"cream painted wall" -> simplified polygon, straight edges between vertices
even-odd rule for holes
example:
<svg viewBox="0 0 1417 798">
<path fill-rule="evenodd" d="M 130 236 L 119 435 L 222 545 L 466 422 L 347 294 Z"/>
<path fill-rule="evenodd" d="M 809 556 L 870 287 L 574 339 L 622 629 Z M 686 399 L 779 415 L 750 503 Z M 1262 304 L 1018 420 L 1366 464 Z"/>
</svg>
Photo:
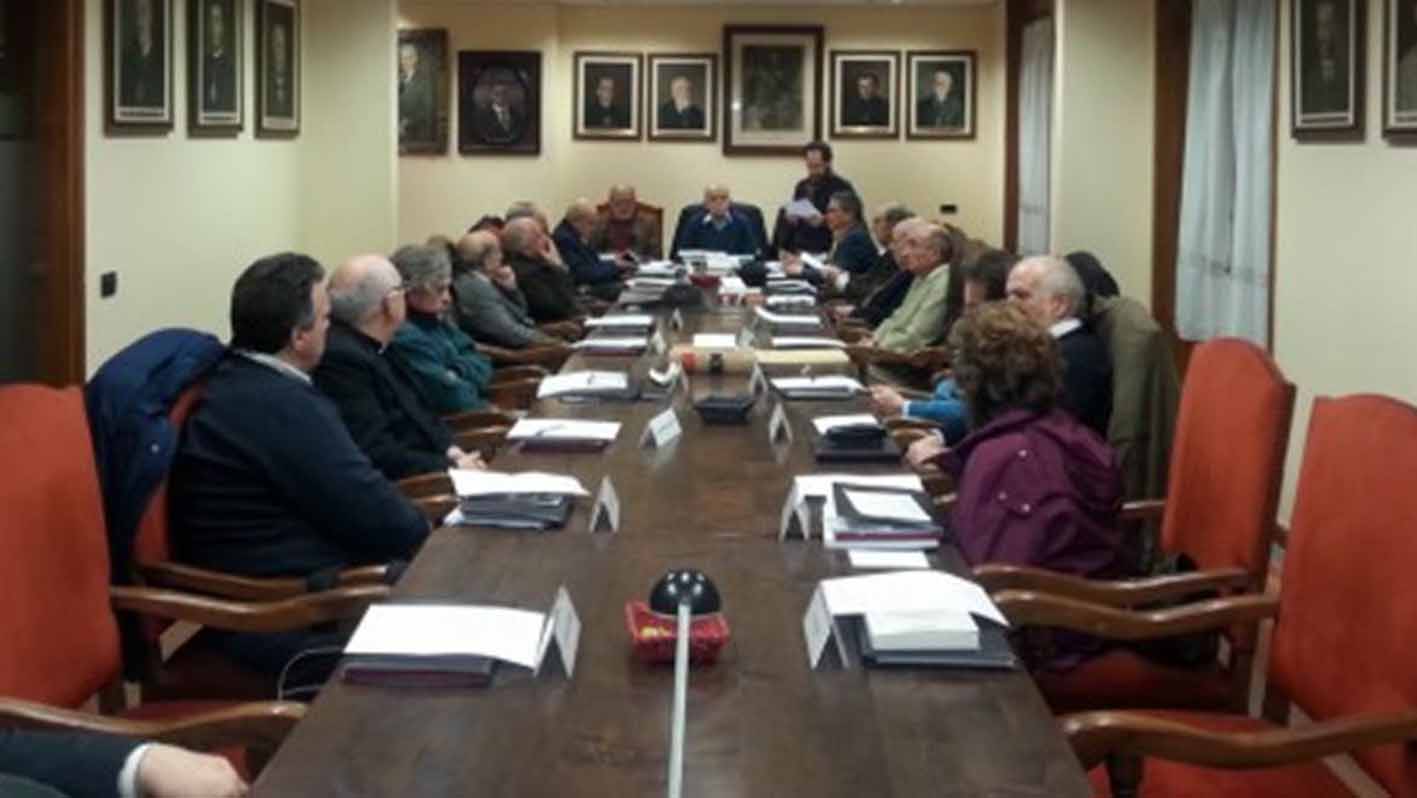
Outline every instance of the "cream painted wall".
<svg viewBox="0 0 1417 798">
<path fill-rule="evenodd" d="M 1381 138 L 1381 13 L 1369 13 L 1367 135 L 1362 143 L 1302 144 L 1290 138 L 1289 3 L 1281 3 L 1284 30 L 1281 36 L 1277 232 L 1275 276 L 1275 352 L 1281 368 L 1298 389 L 1283 513 L 1287 517 L 1292 501 L 1313 396 L 1373 392 L 1388 394 L 1417 403 L 1417 370 L 1411 353 L 1417 330 L 1412 297 L 1417 296 L 1417 268 L 1413 268 L 1413 253 L 1417 253 L 1417 229 L 1412 220 L 1417 201 L 1417 158 L 1409 148 L 1391 146 Z"/>
<path fill-rule="evenodd" d="M 143 334 L 167 325 L 195 326 L 226 336 L 228 292 L 236 274 L 259 255 L 300 246 L 299 141 L 253 141 L 252 122 L 255 104 L 247 67 L 246 131 L 234 138 L 194 139 L 186 134 L 186 3 L 175 3 L 174 72 L 177 127 L 164 137 L 120 138 L 105 136 L 102 1 L 88 0 L 86 7 L 86 266 L 87 366 L 91 373 L 105 358 Z M 113 298 L 99 298 L 99 274 L 117 270 L 120 290 Z M 245 3 L 248 31 L 254 28 L 254 3 Z"/>
<path fill-rule="evenodd" d="M 771 215 L 804 173 L 799 158 L 723 157 L 721 144 L 668 144 L 641 142 L 577 142 L 571 140 L 572 53 L 578 49 L 647 52 L 720 52 L 724 24 L 811 23 L 825 25 L 825 49 L 976 49 L 979 54 L 977 139 L 964 142 L 832 142 L 839 171 L 853 181 L 869 206 L 897 198 L 932 214 L 943 201 L 960 205 L 959 225 L 994 242 L 1002 238 L 1003 109 L 1004 83 L 1002 6 L 956 8 L 726 7 L 701 6 L 652 9 L 637 7 L 476 6 L 464 3 L 402 0 L 399 17 L 401 27 L 449 29 L 451 52 L 469 49 L 539 49 L 543 51 L 543 137 L 540 157 L 466 157 L 456 154 L 456 119 L 449 155 L 399 158 L 399 237 L 405 241 L 421 241 L 433 233 L 455 234 L 485 212 L 500 212 L 515 199 L 531 199 L 547 206 L 554 220 L 578 194 L 601 199 L 610 184 L 625 180 L 637 185 L 642 200 L 666 207 L 667 229 L 681 206 L 699 200 L 703 184 L 713 179 L 728 182 L 738 199 L 758 204 Z"/>
<path fill-rule="evenodd" d="M 395 243 L 396 191 L 393 84 L 394 0 L 307 0 L 303 5 L 302 133 L 295 139 L 254 138 L 254 3 L 245 3 L 247 21 L 246 128 L 236 138 L 194 139 L 186 132 L 186 2 L 174 2 L 174 77 L 177 126 L 167 136 L 117 138 L 104 134 L 101 0 L 87 0 L 86 124 L 87 366 L 91 373 L 111 354 L 152 329 L 174 325 L 198 327 L 227 338 L 229 292 L 236 275 L 257 257 L 285 250 L 307 251 L 329 266 L 360 250 L 388 251 Z M 112 269 L 120 274 L 116 297 L 98 298 L 99 275 Z M 387 85 L 383 93 L 366 88 Z"/>
<path fill-rule="evenodd" d="M 1053 250 L 1062 253 L 1079 249 L 1091 250 L 1112 271 L 1125 294 L 1150 304 L 1152 261 L 1152 188 L 1154 137 L 1154 3 L 1135 0 L 1058 0 L 1056 20 L 1058 41 L 1055 92 L 1051 241 Z"/>
</svg>

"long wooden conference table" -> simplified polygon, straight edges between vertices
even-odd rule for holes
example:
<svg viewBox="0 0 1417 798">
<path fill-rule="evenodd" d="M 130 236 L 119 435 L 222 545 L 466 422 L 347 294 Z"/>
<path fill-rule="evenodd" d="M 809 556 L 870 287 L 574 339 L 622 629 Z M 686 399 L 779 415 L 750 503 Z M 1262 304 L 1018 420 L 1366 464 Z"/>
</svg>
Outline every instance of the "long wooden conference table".
<svg viewBox="0 0 1417 798">
<path fill-rule="evenodd" d="M 827 468 L 815 462 L 808 440 L 813 416 L 862 411 L 865 402 L 789 402 L 792 443 L 769 443 L 766 426 L 775 398 L 760 399 L 747 426 L 704 426 L 692 408 L 692 397 L 677 391 L 672 400 L 684 429 L 682 438 L 661 450 L 637 445 L 646 422 L 669 401 L 575 403 L 543 399 L 530 415 L 620 421 L 620 437 L 601 454 L 525 454 L 512 445 L 499 454 L 493 468 L 572 473 L 591 491 L 609 474 L 622 502 L 619 532 L 588 533 L 589 500 L 581 500 L 564 530 L 540 533 L 464 528 L 440 528 L 429 539 L 394 592 L 398 600 L 497 604 L 546 611 L 561 584 L 567 587 L 584 626 L 573 680 L 549 666 L 537 677 L 522 669 L 503 667 L 486 689 L 408 689 L 329 683 L 253 787 L 256 796 L 347 797 L 400 796 L 664 796 L 674 669 L 642 664 L 632 655 L 623 604 L 646 596 L 652 583 L 671 567 L 700 568 L 718 583 L 733 638 L 716 665 L 691 672 L 684 778 L 684 796 L 842 797 L 933 796 L 1088 796 L 1087 780 L 1027 673 L 953 669 L 843 669 L 833 660 L 814 671 L 808 665 L 801 618 L 819 579 L 849 573 L 844 552 L 825 549 L 819 539 L 778 541 L 779 515 L 794 475 L 817 472 L 896 473 L 901 467 Z M 712 307 L 683 314 L 686 324 L 677 334 L 659 319 L 670 345 L 697 332 L 736 332 L 751 316 L 741 309 Z M 646 371 L 653 359 L 575 356 L 564 368 Z M 692 394 L 746 392 L 746 376 L 691 377 Z M 958 573 L 965 570 L 956 550 L 947 546 L 931 557 L 938 566 Z"/>
</svg>

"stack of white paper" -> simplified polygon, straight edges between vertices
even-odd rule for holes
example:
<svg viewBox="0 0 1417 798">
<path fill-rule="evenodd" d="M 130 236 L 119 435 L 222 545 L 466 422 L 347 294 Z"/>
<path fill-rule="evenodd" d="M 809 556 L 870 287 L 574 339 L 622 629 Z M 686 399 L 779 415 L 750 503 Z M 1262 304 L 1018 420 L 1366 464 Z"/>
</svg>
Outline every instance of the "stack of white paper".
<svg viewBox="0 0 1417 798">
<path fill-rule="evenodd" d="M 789 219 L 794 219 L 813 220 L 822 218 L 822 214 L 813 204 L 810 200 L 804 198 L 794 200 L 784 205 L 783 210 L 785 216 Z"/>
<path fill-rule="evenodd" d="M 848 488 L 844 492 L 849 505 L 855 508 L 861 515 L 894 523 L 907 524 L 930 524 L 933 520 L 911 496 L 904 494 L 876 492 L 863 490 L 859 491 Z"/>
<path fill-rule="evenodd" d="M 858 427 L 867 426 L 879 428 L 881 423 L 873 414 L 853 414 L 851 415 L 844 415 L 824 416 L 813 419 L 814 428 L 821 435 L 826 435 L 836 428 L 843 427 Z"/>
<path fill-rule="evenodd" d="M 764 303 L 770 308 L 790 308 L 815 307 L 817 303 L 815 296 L 804 294 L 780 294 L 767 297 Z"/>
<path fill-rule="evenodd" d="M 633 288 L 654 289 L 660 289 L 669 287 L 675 284 L 676 280 L 672 278 L 648 277 L 637 277 L 632 279 L 628 283 L 629 287 Z"/>
<path fill-rule="evenodd" d="M 820 587 L 832 615 L 868 615 L 886 612 L 936 611 L 962 611 L 1008 626 L 1007 620 L 994 604 L 985 590 L 975 583 L 938 570 L 913 570 L 907 571 L 844 577 L 823 580 Z"/>
<path fill-rule="evenodd" d="M 901 551 L 858 549 L 847 549 L 849 567 L 859 570 L 889 570 L 926 569 L 931 567 L 928 559 L 922 551 Z"/>
<path fill-rule="evenodd" d="M 675 276 L 679 267 L 671 261 L 665 260 L 656 260 L 639 265 L 636 272 L 636 277 L 671 277 Z"/>
<path fill-rule="evenodd" d="M 785 392 L 833 394 L 860 393 L 865 391 L 864 386 L 854 378 L 842 376 L 825 376 L 821 377 L 775 378 L 771 380 L 774 387 L 780 391 Z"/>
<path fill-rule="evenodd" d="M 572 348 L 578 350 L 601 351 L 619 351 L 643 349 L 648 346 L 648 338 L 644 336 L 634 337 L 601 336 L 582 339 L 572 344 Z"/>
<path fill-rule="evenodd" d="M 811 292 L 815 292 L 815 288 L 810 282 L 800 279 L 782 277 L 781 279 L 770 276 L 767 281 L 768 288 L 782 290 L 795 290 Z"/>
<path fill-rule="evenodd" d="M 715 334 L 701 333 L 693 335 L 692 346 L 696 348 L 719 349 L 733 349 L 737 347 L 737 336 L 733 334 Z"/>
<path fill-rule="evenodd" d="M 612 393 L 625 391 L 628 387 L 628 375 L 623 372 L 591 371 L 582 371 L 544 377 L 539 384 L 537 398 L 546 398 L 569 394 L 592 394 L 600 392 Z"/>
<path fill-rule="evenodd" d="M 345 655 L 410 656 L 475 656 L 488 657 L 534 669 L 541 658 L 546 619 L 545 613 L 502 607 L 406 604 L 377 604 L 369 607 L 345 648 Z"/>
<path fill-rule="evenodd" d="M 923 490 L 923 484 L 918 475 L 910 474 L 876 475 L 832 474 L 812 474 L 795 477 L 795 486 L 801 498 L 823 498 L 832 502 L 833 486 L 839 482 L 857 485 L 914 490 Z"/>
<path fill-rule="evenodd" d="M 552 438 L 559 440 L 612 441 L 616 438 L 622 425 L 618 422 L 587 421 L 571 419 L 532 419 L 524 418 L 517 421 L 507 434 L 509 440 Z"/>
<path fill-rule="evenodd" d="M 816 315 L 797 315 L 781 314 L 770 311 L 763 307 L 756 307 L 755 312 L 758 317 L 771 324 L 783 326 L 804 326 L 817 327 L 821 326 L 821 318 Z"/>
<path fill-rule="evenodd" d="M 778 349 L 843 349 L 847 346 L 842 340 L 823 336 L 774 336 L 771 340 L 772 347 Z"/>
<path fill-rule="evenodd" d="M 652 316 L 645 314 L 620 314 L 589 318 L 584 323 L 587 328 L 613 328 L 617 327 L 632 328 L 644 328 L 653 326 L 654 320 Z"/>
<path fill-rule="evenodd" d="M 541 472 L 526 472 L 512 473 L 464 469 L 450 469 L 448 472 L 456 494 L 460 497 L 512 494 L 541 494 L 579 496 L 589 496 L 588 492 L 575 477 Z"/>
<path fill-rule="evenodd" d="M 739 277 L 733 276 L 726 276 L 721 278 L 718 291 L 721 296 L 736 296 L 748 293 L 750 290 L 746 283 Z"/>
<path fill-rule="evenodd" d="M 976 651 L 980 649 L 979 629 L 972 616 L 965 609 L 936 609 L 900 611 L 887 610 L 867 613 L 864 617 L 867 631 L 873 647 L 879 651 Z"/>
</svg>

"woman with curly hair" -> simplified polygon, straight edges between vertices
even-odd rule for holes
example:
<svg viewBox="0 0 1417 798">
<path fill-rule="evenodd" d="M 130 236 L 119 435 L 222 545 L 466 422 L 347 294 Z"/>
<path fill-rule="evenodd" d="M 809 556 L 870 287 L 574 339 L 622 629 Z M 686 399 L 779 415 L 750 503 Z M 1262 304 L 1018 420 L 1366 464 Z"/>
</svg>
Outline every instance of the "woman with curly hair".
<svg viewBox="0 0 1417 798">
<path fill-rule="evenodd" d="M 931 461 L 956 479 L 957 498 L 950 522 L 958 545 L 970 565 L 994 562 L 1033 566 L 1090 578 L 1118 578 L 1130 575 L 1118 521 L 1122 489 L 1117 455 L 1098 435 L 1058 406 L 1063 366 L 1056 340 L 1013 303 L 984 304 L 960 320 L 950 336 L 955 380 L 964 398 L 973 431 L 955 447 L 937 454 Z M 1061 634 L 1029 637 L 1024 656 L 1032 666 L 1065 670 L 1101 648 L 1089 637 Z"/>
</svg>

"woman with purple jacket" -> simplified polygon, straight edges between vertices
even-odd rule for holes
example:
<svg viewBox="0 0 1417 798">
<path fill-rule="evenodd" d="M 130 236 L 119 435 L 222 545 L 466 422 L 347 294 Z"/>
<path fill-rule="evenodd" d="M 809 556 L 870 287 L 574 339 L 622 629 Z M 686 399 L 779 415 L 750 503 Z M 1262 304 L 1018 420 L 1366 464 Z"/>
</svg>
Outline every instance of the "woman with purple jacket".
<svg viewBox="0 0 1417 798">
<path fill-rule="evenodd" d="M 1118 522 L 1122 490 L 1118 460 L 1113 450 L 1094 432 L 1058 406 L 1063 365 L 1055 339 L 1010 302 L 985 304 L 959 321 L 951 335 L 955 381 L 962 392 L 974 431 L 954 447 L 936 455 L 931 462 L 956 478 L 957 498 L 950 522 L 960 550 L 971 565 L 993 562 L 1032 566 L 1089 578 L 1109 579 L 1131 576 Z M 1066 669 L 1101 650 L 1101 642 L 1078 634 L 1028 634 L 1022 653 L 1031 668 Z"/>
</svg>

